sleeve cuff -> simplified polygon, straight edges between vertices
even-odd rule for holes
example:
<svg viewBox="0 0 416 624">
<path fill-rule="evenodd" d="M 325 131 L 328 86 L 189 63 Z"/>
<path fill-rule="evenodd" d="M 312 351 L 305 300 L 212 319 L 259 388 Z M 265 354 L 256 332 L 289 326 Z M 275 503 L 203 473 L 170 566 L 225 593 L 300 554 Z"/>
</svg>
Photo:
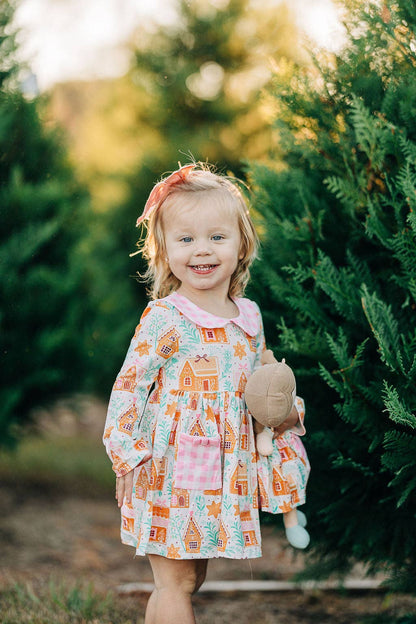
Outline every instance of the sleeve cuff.
<svg viewBox="0 0 416 624">
<path fill-rule="evenodd" d="M 291 428 L 288 431 L 293 433 L 299 436 L 302 436 L 306 434 L 306 430 L 304 426 L 305 405 L 303 399 L 297 395 L 295 398 L 294 405 L 298 411 L 299 417 L 297 423 Z"/>
<path fill-rule="evenodd" d="M 112 463 L 112 467 L 117 477 L 121 477 L 125 475 L 135 468 L 149 460 L 152 456 L 152 452 L 142 439 L 135 443 L 131 453 L 129 455 L 122 457 L 122 454 L 113 449 L 109 452 Z"/>
</svg>

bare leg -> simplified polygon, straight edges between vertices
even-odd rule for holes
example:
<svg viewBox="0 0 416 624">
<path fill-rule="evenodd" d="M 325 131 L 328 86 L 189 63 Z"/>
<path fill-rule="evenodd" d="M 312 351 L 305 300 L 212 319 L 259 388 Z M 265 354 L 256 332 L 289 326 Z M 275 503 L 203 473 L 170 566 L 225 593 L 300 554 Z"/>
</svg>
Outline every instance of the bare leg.
<svg viewBox="0 0 416 624">
<path fill-rule="evenodd" d="M 155 588 L 149 599 L 146 611 L 145 624 L 195 624 L 195 620 L 191 600 L 192 594 L 196 592 L 202 584 L 205 578 L 208 561 L 204 559 L 198 560 L 174 560 L 155 555 L 148 555 L 154 576 Z"/>
</svg>

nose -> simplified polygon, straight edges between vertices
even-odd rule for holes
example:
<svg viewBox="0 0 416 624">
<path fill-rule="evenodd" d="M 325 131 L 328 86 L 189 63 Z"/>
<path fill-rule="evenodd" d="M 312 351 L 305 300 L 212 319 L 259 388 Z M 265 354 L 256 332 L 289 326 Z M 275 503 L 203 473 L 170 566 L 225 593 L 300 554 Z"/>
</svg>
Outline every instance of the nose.
<svg viewBox="0 0 416 624">
<path fill-rule="evenodd" d="M 198 240 L 195 249 L 194 254 L 198 256 L 203 256 L 212 254 L 211 253 L 211 248 L 209 243 L 210 242 L 204 239 L 202 240 Z"/>
</svg>

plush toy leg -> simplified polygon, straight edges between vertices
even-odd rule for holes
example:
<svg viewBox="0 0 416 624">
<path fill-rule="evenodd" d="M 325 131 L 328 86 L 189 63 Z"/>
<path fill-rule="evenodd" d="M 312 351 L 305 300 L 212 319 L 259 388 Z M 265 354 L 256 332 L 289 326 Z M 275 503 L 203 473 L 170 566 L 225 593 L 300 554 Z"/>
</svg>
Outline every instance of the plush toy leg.
<svg viewBox="0 0 416 624">
<path fill-rule="evenodd" d="M 302 510 L 296 509 L 297 515 L 297 523 L 302 527 L 306 527 L 307 523 L 307 519 L 306 515 L 301 511 Z"/>
<path fill-rule="evenodd" d="M 266 428 L 256 435 L 256 445 L 258 453 L 264 456 L 270 456 L 273 452 L 273 446 L 272 442 L 273 438 L 273 432 L 270 428 Z"/>
<path fill-rule="evenodd" d="M 306 516 L 300 511 L 294 509 L 282 515 L 285 527 L 285 531 L 288 542 L 295 548 L 304 549 L 309 545 L 310 539 L 309 533 L 305 530 L 306 520 Z"/>
</svg>

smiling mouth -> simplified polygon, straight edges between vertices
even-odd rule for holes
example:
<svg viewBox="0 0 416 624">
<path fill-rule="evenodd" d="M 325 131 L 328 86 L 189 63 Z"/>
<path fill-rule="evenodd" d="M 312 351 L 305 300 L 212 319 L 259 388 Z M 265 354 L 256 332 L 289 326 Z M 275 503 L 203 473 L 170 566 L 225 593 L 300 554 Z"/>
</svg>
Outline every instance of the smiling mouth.
<svg viewBox="0 0 416 624">
<path fill-rule="evenodd" d="M 210 265 L 190 265 L 190 268 L 195 271 L 203 273 L 206 272 L 208 272 L 216 268 L 219 265 L 214 265 L 208 264 Z"/>
</svg>

